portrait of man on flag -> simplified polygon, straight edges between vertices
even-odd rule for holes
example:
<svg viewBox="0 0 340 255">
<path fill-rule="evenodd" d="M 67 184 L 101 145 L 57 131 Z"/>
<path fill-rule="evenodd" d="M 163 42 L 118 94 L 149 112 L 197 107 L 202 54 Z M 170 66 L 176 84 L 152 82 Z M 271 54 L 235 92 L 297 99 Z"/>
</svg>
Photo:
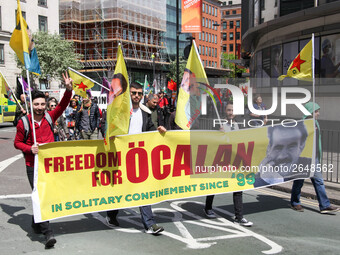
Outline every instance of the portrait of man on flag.
<svg viewBox="0 0 340 255">
<path fill-rule="evenodd" d="M 111 84 L 109 95 L 109 99 L 108 104 L 110 104 L 113 102 L 115 98 L 125 92 L 127 88 L 127 82 L 123 74 L 119 73 L 115 74 L 114 75 Z"/>
</svg>

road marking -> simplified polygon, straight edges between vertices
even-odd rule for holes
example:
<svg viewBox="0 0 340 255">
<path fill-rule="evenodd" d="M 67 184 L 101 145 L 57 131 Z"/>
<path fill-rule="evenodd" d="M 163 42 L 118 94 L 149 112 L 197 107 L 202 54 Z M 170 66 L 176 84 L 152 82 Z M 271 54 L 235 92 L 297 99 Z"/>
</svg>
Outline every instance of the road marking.
<svg viewBox="0 0 340 255">
<path fill-rule="evenodd" d="M 217 217 L 216 219 L 206 219 L 201 216 L 188 211 L 182 208 L 180 204 L 187 203 L 195 203 L 204 206 L 202 202 L 184 200 L 182 201 L 175 201 L 170 203 L 171 208 L 153 208 L 154 214 L 159 218 L 165 219 L 172 222 L 178 230 L 174 233 L 167 231 L 162 232 L 162 235 L 186 244 L 186 248 L 193 249 L 202 249 L 211 247 L 213 245 L 217 244 L 217 241 L 238 238 L 254 238 L 268 245 L 271 249 L 262 251 L 261 252 L 265 254 L 275 254 L 281 252 L 283 247 L 265 237 L 252 231 L 247 228 L 243 227 L 228 220 L 216 213 Z M 92 213 L 93 216 L 107 226 L 119 232 L 134 233 L 139 233 L 144 232 L 140 220 L 140 214 L 133 210 L 129 209 L 123 209 L 129 212 L 129 215 L 125 216 L 120 216 L 119 219 L 130 223 L 137 226 L 138 229 L 115 227 L 108 226 L 104 217 L 97 213 Z M 194 225 L 199 226 L 205 229 L 209 228 L 214 230 L 214 236 L 200 237 L 196 238 L 190 233 L 188 225 Z M 226 215 L 233 216 L 233 214 L 223 209 L 214 207 L 214 211 Z M 169 216 L 164 216 L 164 212 L 173 214 Z M 183 215 L 190 217 L 183 220 Z"/>
<path fill-rule="evenodd" d="M 21 153 L 17 155 L 12 157 L 0 162 L 0 173 L 5 169 L 11 164 L 16 161 L 22 158 L 23 158 L 23 154 Z"/>
<path fill-rule="evenodd" d="M 15 194 L 11 195 L 0 195 L 0 199 L 4 199 L 19 198 L 24 198 L 31 197 L 31 194 Z"/>
</svg>

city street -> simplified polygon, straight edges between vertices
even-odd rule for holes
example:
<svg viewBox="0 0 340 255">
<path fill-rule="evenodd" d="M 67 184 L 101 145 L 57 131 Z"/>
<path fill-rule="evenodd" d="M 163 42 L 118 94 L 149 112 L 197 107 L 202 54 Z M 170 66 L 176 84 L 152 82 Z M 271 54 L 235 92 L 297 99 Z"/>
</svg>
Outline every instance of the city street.
<svg viewBox="0 0 340 255">
<path fill-rule="evenodd" d="M 323 215 L 319 213 L 317 201 L 303 198 L 304 213 L 299 213 L 289 208 L 289 194 L 266 188 L 244 192 L 244 205 L 245 217 L 255 224 L 250 228 L 240 227 L 232 222 L 233 211 L 232 194 L 217 195 L 214 202 L 214 210 L 218 217 L 214 219 L 206 219 L 202 209 L 205 198 L 201 197 L 190 199 L 164 202 L 153 206 L 157 222 L 166 228 L 159 236 L 154 236 L 143 233 L 143 228 L 141 222 L 138 208 L 134 208 L 120 211 L 118 218 L 121 226 L 113 229 L 106 225 L 104 212 L 69 217 L 53 221 L 51 225 L 54 230 L 57 241 L 56 247 L 48 251 L 44 249 L 44 237 L 33 233 L 31 226 L 31 219 L 32 209 L 29 184 L 26 175 L 24 160 L 20 151 L 16 150 L 13 145 L 13 141 L 15 134 L 15 128 L 10 124 L 0 124 L 0 142 L 1 146 L 0 161 L 0 238 L 1 254 L 40 254 L 44 252 L 51 254 L 74 254 L 78 253 L 89 254 L 178 254 L 182 253 L 193 254 L 340 254 L 340 215 Z"/>
</svg>

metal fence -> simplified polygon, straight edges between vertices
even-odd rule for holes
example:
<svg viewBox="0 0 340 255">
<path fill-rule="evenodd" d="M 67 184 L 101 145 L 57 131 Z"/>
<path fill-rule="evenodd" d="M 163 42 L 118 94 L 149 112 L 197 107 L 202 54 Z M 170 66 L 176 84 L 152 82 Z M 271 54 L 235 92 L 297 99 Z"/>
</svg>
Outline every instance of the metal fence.
<svg viewBox="0 0 340 255">
<path fill-rule="evenodd" d="M 336 183 L 340 183 L 340 172 L 339 168 L 340 148 L 340 131 L 338 130 L 321 130 L 322 140 L 322 148 L 323 152 L 322 159 L 322 165 L 328 167 L 327 171 L 323 173 L 324 180 L 327 181 Z"/>
</svg>

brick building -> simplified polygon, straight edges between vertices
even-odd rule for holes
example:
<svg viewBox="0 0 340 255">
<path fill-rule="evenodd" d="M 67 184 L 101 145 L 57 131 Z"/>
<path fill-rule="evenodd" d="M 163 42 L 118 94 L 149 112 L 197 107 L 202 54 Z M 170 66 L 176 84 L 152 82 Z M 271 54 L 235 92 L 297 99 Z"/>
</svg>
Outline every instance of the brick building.
<svg viewBox="0 0 340 255">
<path fill-rule="evenodd" d="M 238 60 L 240 57 L 241 33 L 241 3 L 236 3 L 239 1 L 225 1 L 221 7 L 221 49 L 222 53 L 234 54 Z"/>
<path fill-rule="evenodd" d="M 195 38 L 196 43 L 199 50 L 203 65 L 206 68 L 220 68 L 220 56 L 221 46 L 220 48 L 221 36 L 220 29 L 221 13 L 220 9 L 221 5 L 219 1 L 207 0 L 202 0 L 202 32 L 193 34 Z"/>
</svg>

